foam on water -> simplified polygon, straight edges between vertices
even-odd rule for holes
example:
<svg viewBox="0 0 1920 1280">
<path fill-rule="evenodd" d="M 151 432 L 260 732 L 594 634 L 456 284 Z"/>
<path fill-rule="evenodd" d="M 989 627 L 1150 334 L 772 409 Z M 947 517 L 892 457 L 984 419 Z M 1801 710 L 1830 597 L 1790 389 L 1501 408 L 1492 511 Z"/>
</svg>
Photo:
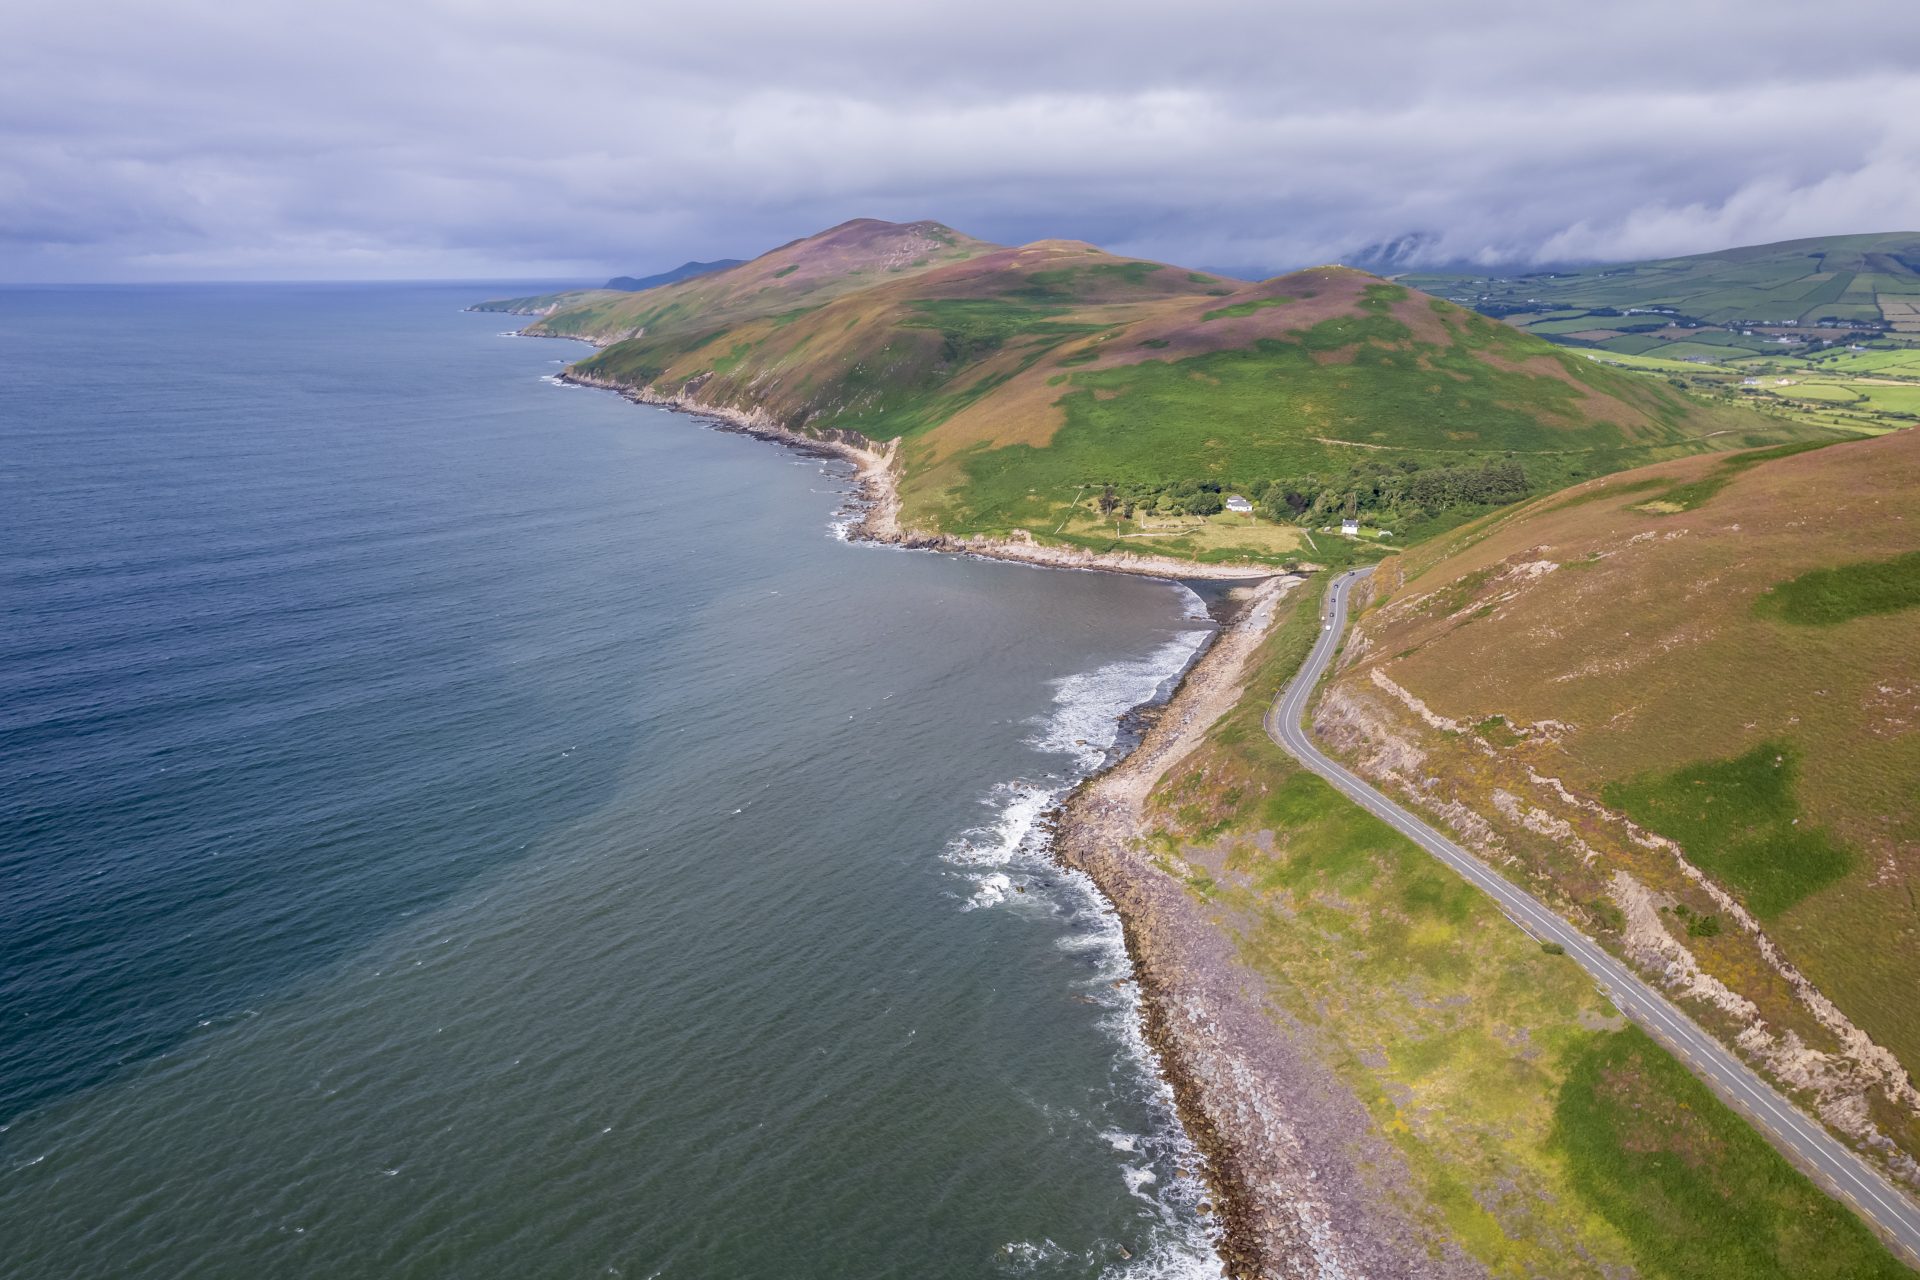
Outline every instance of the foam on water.
<svg viewBox="0 0 1920 1280">
<path fill-rule="evenodd" d="M 1172 1091 L 1145 1036 L 1141 992 L 1133 974 L 1120 917 L 1087 875 L 1054 863 L 1047 817 L 1081 779 L 1104 764 L 1121 739 L 1123 717 L 1138 705 L 1164 697 L 1208 640 L 1209 631 L 1198 629 L 1179 633 L 1141 659 L 1122 660 L 1054 682 L 1054 707 L 1027 739 L 1028 745 L 1070 761 L 1062 773 L 1003 782 L 982 798 L 992 816 L 951 843 L 945 856 L 973 886 L 960 909 L 969 911 L 1014 905 L 1068 924 L 1057 945 L 1091 961 L 1081 996 L 1105 1010 L 1099 1024 L 1115 1043 L 1117 1082 L 1153 1119 L 1146 1134 L 1104 1129 L 1095 1135 L 1115 1153 L 1115 1174 L 1129 1194 L 1153 1207 L 1155 1221 L 1131 1258 L 1102 1272 L 1119 1280 L 1186 1280 L 1223 1274 L 1214 1247 L 1218 1229 L 1198 1208 L 1208 1195 L 1198 1175 L 1202 1157 L 1179 1122 Z M 1013 1242 L 1004 1247 L 1011 1271 L 1031 1271 L 1066 1254 L 1051 1240 Z M 1185 616 L 1204 620 L 1204 603 L 1189 591 Z"/>
<path fill-rule="evenodd" d="M 1056 682 L 1055 707 L 1028 742 L 1038 749 L 1070 756 L 1083 773 L 1099 766 L 1119 739 L 1121 719 L 1126 712 L 1161 695 L 1183 672 L 1208 638 L 1206 631 L 1196 630 L 1179 634 L 1146 657 L 1112 663 L 1092 671 L 1069 676 Z"/>
</svg>

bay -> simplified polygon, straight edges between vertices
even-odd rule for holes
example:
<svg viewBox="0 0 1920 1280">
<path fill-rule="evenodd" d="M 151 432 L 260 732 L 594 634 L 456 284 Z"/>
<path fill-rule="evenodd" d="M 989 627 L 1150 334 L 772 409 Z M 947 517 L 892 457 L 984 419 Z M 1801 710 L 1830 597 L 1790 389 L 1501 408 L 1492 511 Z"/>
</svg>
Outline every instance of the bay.
<svg viewBox="0 0 1920 1280">
<path fill-rule="evenodd" d="M 833 536 L 848 481 L 842 467 L 549 379 L 580 346 L 502 336 L 502 318 L 461 312 L 486 286 L 16 288 L 0 298 L 0 1122 L 0 1257 L 14 1276 L 1062 1276 L 1215 1274 L 1188 1148 L 1141 1047 L 1117 921 L 1083 882 L 1046 864 L 1034 818 L 1113 741 L 1116 717 L 1179 671 L 1205 632 L 1190 595 L 1169 584 L 853 546 Z"/>
</svg>

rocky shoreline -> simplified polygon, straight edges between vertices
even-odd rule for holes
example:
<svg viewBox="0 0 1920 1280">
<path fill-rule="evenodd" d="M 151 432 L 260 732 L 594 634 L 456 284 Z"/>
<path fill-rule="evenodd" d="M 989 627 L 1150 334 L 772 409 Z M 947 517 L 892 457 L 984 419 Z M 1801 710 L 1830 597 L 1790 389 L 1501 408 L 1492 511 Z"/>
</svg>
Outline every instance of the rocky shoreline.
<svg viewBox="0 0 1920 1280">
<path fill-rule="evenodd" d="M 1260 564 L 1230 565 L 1202 564 L 1177 558 L 1043 545 L 1022 530 L 1007 538 L 967 537 L 915 531 L 901 522 L 898 479 L 899 441 L 883 444 L 855 432 L 834 430 L 815 435 L 791 431 L 761 410 L 747 411 L 704 403 L 684 392 L 668 395 L 567 369 L 557 376 L 566 383 L 615 392 L 632 401 L 692 415 L 729 429 L 808 452 L 843 458 L 855 466 L 861 516 L 848 533 L 854 539 L 907 548 L 978 556 L 1057 568 L 1096 570 L 1166 579 L 1244 580 L 1282 576 L 1282 571 Z"/>
<path fill-rule="evenodd" d="M 1183 1124 L 1204 1156 L 1222 1227 L 1220 1253 L 1232 1277 L 1464 1277 L 1485 1273 L 1405 1210 L 1397 1155 L 1375 1135 L 1367 1110 L 1329 1069 L 1313 1032 L 1267 999 L 1259 979 L 1237 959 L 1234 938 L 1145 848 L 1146 800 L 1157 782 L 1203 740 L 1209 728 L 1244 696 L 1250 661 L 1270 631 L 1280 602 L 1298 578 L 1275 578 L 1254 587 L 1250 600 L 1185 677 L 1135 750 L 1079 786 L 1063 805 L 1055 826 L 1055 856 L 1090 876 L 1121 917 L 1136 979 L 1142 987 L 1146 1034 L 1173 1089 Z"/>
<path fill-rule="evenodd" d="M 1147 795 L 1161 776 L 1200 742 L 1209 727 L 1242 696 L 1249 660 L 1270 631 L 1281 598 L 1302 578 L 1263 566 L 1207 566 L 1165 557 L 1094 553 L 1018 540 L 927 535 L 903 528 L 899 516 L 896 448 L 847 431 L 811 436 L 790 431 L 764 413 L 706 405 L 684 394 L 670 396 L 569 371 L 563 381 L 618 393 L 632 401 L 673 410 L 811 454 L 842 458 L 855 466 L 859 515 L 848 531 L 849 539 L 1047 566 L 1186 579 L 1249 581 L 1246 597 L 1152 717 L 1137 745 L 1076 788 L 1053 818 L 1053 854 L 1061 863 L 1086 873 L 1119 914 L 1142 1001 L 1143 1031 L 1173 1092 L 1181 1122 L 1203 1156 L 1221 1231 L 1218 1245 L 1226 1275 L 1240 1277 L 1456 1274 L 1398 1209 L 1377 1203 L 1377 1191 L 1359 1175 L 1355 1139 L 1371 1128 L 1364 1109 L 1311 1054 L 1311 1036 L 1265 1002 L 1252 975 L 1235 961 L 1232 937 L 1204 916 L 1180 883 L 1150 862 L 1139 849 Z"/>
</svg>

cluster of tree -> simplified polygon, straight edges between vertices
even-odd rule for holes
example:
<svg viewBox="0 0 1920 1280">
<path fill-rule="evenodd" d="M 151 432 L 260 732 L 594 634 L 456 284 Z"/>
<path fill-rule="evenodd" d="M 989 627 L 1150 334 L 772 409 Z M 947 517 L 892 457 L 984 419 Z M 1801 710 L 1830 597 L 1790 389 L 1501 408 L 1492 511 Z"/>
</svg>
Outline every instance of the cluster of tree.
<svg viewBox="0 0 1920 1280">
<path fill-rule="evenodd" d="M 1138 484 L 1119 487 L 1107 484 L 1098 498 L 1099 509 L 1105 514 L 1130 519 L 1138 513 L 1165 515 L 1190 515 L 1207 516 L 1222 512 L 1230 489 L 1219 482 L 1183 480 L 1164 484 Z"/>
<path fill-rule="evenodd" d="M 1358 463 L 1341 473 L 1287 477 L 1237 490 L 1251 500 L 1260 514 L 1277 521 L 1318 524 L 1349 514 L 1364 515 L 1374 522 L 1411 522 L 1455 507 L 1504 505 L 1527 497 L 1532 490 L 1523 467 L 1512 459 L 1453 466 L 1428 466 L 1406 457 L 1387 461 Z M 1214 481 L 1185 480 L 1162 484 L 1105 485 L 1096 502 L 1104 515 L 1131 518 L 1138 514 L 1207 516 L 1219 513 L 1234 488 Z"/>
<path fill-rule="evenodd" d="M 1257 506 L 1272 519 L 1311 523 L 1345 514 L 1366 515 L 1376 520 L 1413 521 L 1454 507 L 1503 505 L 1526 497 L 1532 489 L 1522 466 L 1511 459 L 1471 465 L 1429 467 L 1410 457 L 1385 462 L 1356 464 L 1344 474 L 1275 480 L 1259 494 Z"/>
</svg>

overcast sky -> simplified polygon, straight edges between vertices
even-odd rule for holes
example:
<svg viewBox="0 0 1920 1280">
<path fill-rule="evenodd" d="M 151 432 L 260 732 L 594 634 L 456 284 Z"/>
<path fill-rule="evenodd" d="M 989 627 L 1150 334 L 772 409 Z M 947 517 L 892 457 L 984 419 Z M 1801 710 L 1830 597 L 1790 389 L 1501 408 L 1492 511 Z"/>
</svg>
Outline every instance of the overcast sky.
<svg viewBox="0 0 1920 1280">
<path fill-rule="evenodd" d="M 1454 0 L 1325 4 L 996 0 L 877 4 L 838 0 L 382 0 L 88 0 L 8 0 L 0 9 L 0 280 L 580 277 L 658 270 L 689 258 L 744 257 L 849 217 L 935 218 L 989 240 L 1079 237 L 1131 254 L 1253 275 L 1358 256 L 1367 246 L 1413 236 L 1425 260 L 1617 260 L 1842 231 L 1920 230 L 1920 11 L 1914 0 L 1809 2 Z"/>
</svg>

